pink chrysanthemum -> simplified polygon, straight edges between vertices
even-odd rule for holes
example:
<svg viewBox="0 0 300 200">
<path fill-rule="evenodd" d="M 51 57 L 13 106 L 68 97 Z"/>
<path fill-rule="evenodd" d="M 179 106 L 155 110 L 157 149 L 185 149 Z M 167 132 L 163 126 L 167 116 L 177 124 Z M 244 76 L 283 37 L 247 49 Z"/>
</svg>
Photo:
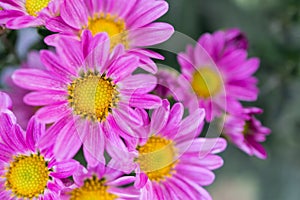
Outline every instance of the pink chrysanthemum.
<svg viewBox="0 0 300 200">
<path fill-rule="evenodd" d="M 18 120 L 18 124 L 24 129 L 26 128 L 29 120 L 37 110 L 34 106 L 30 106 L 24 103 L 23 98 L 29 91 L 19 87 L 15 85 L 11 78 L 11 76 L 15 70 L 15 68 L 10 67 L 12 68 L 6 68 L 2 76 L 2 81 L 5 86 L 4 92 L 5 92 L 11 97 L 13 105 L 12 108 L 13 113 L 14 113 Z M 38 52 L 34 51 L 33 51 L 28 54 L 27 61 L 23 63 L 20 67 L 20 68 L 25 69 L 30 69 L 28 68 L 37 69 L 44 69 L 44 67 L 40 59 L 40 56 Z"/>
<path fill-rule="evenodd" d="M 0 18 L 0 24 L 4 24 L 7 28 L 12 29 L 19 29 L 29 27 L 35 27 L 39 26 L 44 25 L 46 20 L 59 14 L 59 9 L 61 0 L 2 0 L 0 3 Z"/>
<path fill-rule="evenodd" d="M 176 103 L 171 110 L 168 101 L 164 100 L 161 107 L 153 111 L 150 122 L 147 113 L 143 110 L 138 110 L 143 119 L 145 126 L 138 129 L 139 138 L 136 139 L 136 149 L 131 152 L 135 162 L 137 177 L 135 184 L 136 188 L 141 188 L 141 199 L 145 200 L 178 199 L 207 200 L 211 198 L 207 191 L 201 187 L 211 184 L 214 180 L 214 175 L 211 170 L 216 169 L 222 166 L 223 162 L 222 158 L 214 154 L 223 151 L 226 146 L 226 141 L 221 138 L 214 139 L 198 138 L 197 137 L 203 123 L 204 115 L 203 109 L 199 109 L 186 118 L 182 120 L 184 110 L 182 104 Z M 123 159 L 127 156 L 119 153 L 120 168 L 130 161 Z"/>
<path fill-rule="evenodd" d="M 236 29 L 232 29 L 227 31 L 219 31 L 213 34 L 205 34 L 199 38 L 196 47 L 188 46 L 186 52 L 178 54 L 178 62 L 180 63 L 183 76 L 190 82 L 190 86 L 183 86 L 183 91 L 187 91 L 182 96 L 183 100 L 190 109 L 193 110 L 189 104 L 189 101 L 193 95 L 197 95 L 199 100 L 199 107 L 205 108 L 207 121 L 212 121 L 216 116 L 220 116 L 223 112 L 234 113 L 238 112 L 242 108 L 238 100 L 249 101 L 257 100 L 258 90 L 256 86 L 257 80 L 256 78 L 252 76 L 259 67 L 259 59 L 255 58 L 247 59 L 247 42 L 242 33 Z"/>
<path fill-rule="evenodd" d="M 149 91 L 153 90 L 156 85 L 156 79 L 153 75 L 141 74 L 132 75 L 132 73 L 138 66 L 139 61 L 137 57 L 119 52 L 114 52 L 114 55 L 109 54 L 110 43 L 106 34 L 99 34 L 93 38 L 89 31 L 84 31 L 82 42 L 68 38 L 61 38 L 60 44 L 56 49 L 56 54 L 49 51 L 41 51 L 41 59 L 47 70 L 29 69 L 21 69 L 16 71 L 13 76 L 14 81 L 18 86 L 35 91 L 25 96 L 24 101 L 30 105 L 43 107 L 36 112 L 38 119 L 46 123 L 55 123 L 49 130 L 48 139 L 51 140 L 56 137 L 55 146 L 54 151 L 58 159 L 70 158 L 74 156 L 83 143 L 85 156 L 88 162 L 92 165 L 99 160 L 104 162 L 103 152 L 105 147 L 109 148 L 105 139 L 117 140 L 121 140 L 120 136 L 126 140 L 135 135 L 131 127 L 141 126 L 142 122 L 139 116 L 131 107 L 144 108 L 154 108 L 161 105 L 161 99 L 155 95 L 147 94 Z"/>
<path fill-rule="evenodd" d="M 111 168 L 107 167 L 101 163 L 94 167 L 89 167 L 86 169 L 82 166 L 78 168 L 77 172 L 73 176 L 74 184 L 69 187 L 70 188 L 65 189 L 61 196 L 61 200 L 67 200 L 71 199 L 74 200 L 95 199 L 116 200 L 114 199 L 131 200 L 139 200 L 140 193 L 133 185 L 135 180 L 135 176 L 126 176 L 121 172 Z"/>
<path fill-rule="evenodd" d="M 77 170 L 78 162 L 73 160 L 66 160 L 61 162 L 57 162 L 52 154 L 52 149 L 46 148 L 42 145 L 39 144 L 40 139 L 45 133 L 45 126 L 37 122 L 35 118 L 32 118 L 29 123 L 26 133 L 16 123 L 16 119 L 14 115 L 10 113 L 0 113 L 0 132 L 1 136 L 0 151 L 0 173 L 1 177 L 0 184 L 0 198 L 9 200 L 28 199 L 34 199 L 47 200 L 58 199 L 61 190 L 65 188 L 60 179 L 65 178 L 73 174 Z"/>
<path fill-rule="evenodd" d="M 166 1 L 150 0 L 116 0 L 112 1 L 100 0 L 89 0 L 85 1 L 79 0 L 75 0 L 71 1 L 64 1 L 61 7 L 61 12 L 60 16 L 49 20 L 45 26 L 50 30 L 61 34 L 49 36 L 45 41 L 49 44 L 53 43 L 55 38 L 65 35 L 76 37 L 80 37 L 83 30 L 90 30 L 94 36 L 99 33 L 106 32 L 110 38 L 111 42 L 111 50 L 120 43 L 131 53 L 140 57 L 141 67 L 150 72 L 156 72 L 157 69 L 155 64 L 150 58 L 162 59 L 162 56 L 154 52 L 140 48 L 161 43 L 167 40 L 172 35 L 174 31 L 172 26 L 166 23 L 154 21 L 163 15 L 168 11 L 168 5 Z"/>
<path fill-rule="evenodd" d="M 267 153 L 264 148 L 260 143 L 266 141 L 266 136 L 270 134 L 271 130 L 269 128 L 262 126 L 261 122 L 254 117 L 254 115 L 263 113 L 262 109 L 256 108 L 244 108 L 240 115 L 226 115 L 224 127 L 223 132 L 224 136 L 226 137 L 239 148 L 249 155 L 251 156 L 255 156 L 262 159 L 267 159 Z"/>
</svg>

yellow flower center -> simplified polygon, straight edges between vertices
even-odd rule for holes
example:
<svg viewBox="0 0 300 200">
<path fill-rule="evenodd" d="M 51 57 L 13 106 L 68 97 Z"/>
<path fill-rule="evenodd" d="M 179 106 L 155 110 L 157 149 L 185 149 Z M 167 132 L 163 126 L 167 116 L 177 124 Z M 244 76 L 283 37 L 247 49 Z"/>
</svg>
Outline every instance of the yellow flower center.
<svg viewBox="0 0 300 200">
<path fill-rule="evenodd" d="M 146 144 L 137 148 L 139 155 L 136 161 L 140 166 L 141 170 L 146 173 L 148 177 L 151 181 L 155 181 L 159 182 L 163 180 L 167 177 L 171 177 L 175 172 L 174 168 L 177 162 L 176 160 L 176 149 L 173 142 L 158 136 L 151 136 L 148 140 Z"/>
<path fill-rule="evenodd" d="M 251 121 L 246 121 L 244 127 L 243 132 L 242 132 L 245 136 L 249 134 L 250 122 Z"/>
<path fill-rule="evenodd" d="M 118 92 L 115 85 L 112 80 L 108 78 L 104 75 L 102 75 L 95 73 L 89 72 L 82 75 L 82 77 L 75 79 L 68 87 L 68 91 L 69 95 L 68 100 L 71 107 L 72 107 L 75 114 L 91 120 L 100 122 L 106 119 L 106 118 L 118 101 Z"/>
<path fill-rule="evenodd" d="M 43 9 L 48 6 L 48 5 L 51 0 L 26 0 L 25 5 L 26 10 L 28 14 L 32 16 L 36 16 L 38 15 L 37 13 L 41 11 Z"/>
<path fill-rule="evenodd" d="M 204 67 L 197 70 L 193 75 L 191 85 L 195 93 L 196 93 L 198 97 L 205 98 L 211 97 L 215 95 L 221 90 L 222 84 L 222 79 L 218 73 L 214 70 L 208 67 Z"/>
<path fill-rule="evenodd" d="M 128 39 L 128 35 L 126 30 L 126 26 L 124 20 L 119 18 L 115 16 L 111 16 L 110 14 L 103 14 L 103 13 L 99 15 L 95 15 L 95 17 L 91 19 L 89 19 L 87 28 L 91 31 L 94 36 L 98 33 L 106 32 L 110 38 L 111 48 L 112 49 L 118 44 L 122 43 L 127 50 L 129 48 Z"/>
<path fill-rule="evenodd" d="M 70 200 L 113 200 L 118 198 L 118 196 L 108 192 L 108 186 L 105 185 L 105 180 L 100 180 L 95 176 L 93 176 L 93 178 L 85 180 L 84 184 L 82 187 L 74 189 L 74 190 L 70 192 Z"/>
<path fill-rule="evenodd" d="M 6 180 L 5 186 L 7 190 L 11 190 L 15 196 L 26 198 L 30 198 L 37 197 L 42 194 L 43 194 L 47 186 L 49 179 L 49 174 L 50 172 L 47 166 L 47 162 L 45 160 L 43 156 L 33 154 L 29 156 L 22 155 L 15 157 L 13 161 L 11 162 L 7 172 L 5 176 Z"/>
</svg>

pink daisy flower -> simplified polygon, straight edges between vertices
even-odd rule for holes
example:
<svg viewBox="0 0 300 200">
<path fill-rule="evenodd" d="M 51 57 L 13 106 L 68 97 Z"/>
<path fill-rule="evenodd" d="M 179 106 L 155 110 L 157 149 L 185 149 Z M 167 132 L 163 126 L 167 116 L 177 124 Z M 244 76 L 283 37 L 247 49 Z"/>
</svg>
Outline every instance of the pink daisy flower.
<svg viewBox="0 0 300 200">
<path fill-rule="evenodd" d="M 61 200 L 67 200 L 98 199 L 112 200 L 116 199 L 129 200 L 139 200 L 140 193 L 133 185 L 135 180 L 135 176 L 125 176 L 122 172 L 109 168 L 102 164 L 98 164 L 97 166 L 93 167 L 89 167 L 86 169 L 82 166 L 78 168 L 77 172 L 73 175 L 74 183 L 69 188 L 65 189 L 61 196 Z"/>
<path fill-rule="evenodd" d="M 238 112 L 242 107 L 238 100 L 247 101 L 252 101 L 256 100 L 258 93 L 257 80 L 253 75 L 259 67 L 259 58 L 247 58 L 247 42 L 242 33 L 236 29 L 225 31 L 219 31 L 213 34 L 205 34 L 199 38 L 196 47 L 188 46 L 186 52 L 178 54 L 178 61 L 181 66 L 182 75 L 190 82 L 190 85 L 184 85 L 182 90 L 185 91 L 182 98 L 186 105 L 192 110 L 194 109 L 189 103 L 192 96 L 196 95 L 199 101 L 198 106 L 204 108 L 206 112 L 206 120 L 210 122 L 217 116 L 220 116 L 223 112 L 234 113 Z"/>
<path fill-rule="evenodd" d="M 60 162 L 56 161 L 52 153 L 52 149 L 46 148 L 42 145 L 39 144 L 40 139 L 45 132 L 45 126 L 37 121 L 34 117 L 30 121 L 26 132 L 24 132 L 16 122 L 16 119 L 14 115 L 10 113 L 0 113 L 0 132 L 1 136 L 0 149 L 0 173 L 1 177 L 0 184 L 0 198 L 10 200 L 34 199 L 47 200 L 58 199 L 61 190 L 65 188 L 60 179 L 70 176 L 76 171 L 79 162 L 72 160 L 67 160 Z"/>
<path fill-rule="evenodd" d="M 271 130 L 269 128 L 262 126 L 261 122 L 253 116 L 257 114 L 262 114 L 263 110 L 258 108 L 252 107 L 254 108 L 247 108 L 243 109 L 241 115 L 226 115 L 224 124 L 223 135 L 227 138 L 239 148 L 249 155 L 251 156 L 255 156 L 261 159 L 267 159 L 267 153 L 264 148 L 260 143 L 266 141 L 266 136 L 270 134 Z"/>
<path fill-rule="evenodd" d="M 49 36 L 45 41 L 49 44 L 55 43 L 55 38 L 65 35 L 76 37 L 80 37 L 83 30 L 90 30 L 94 36 L 100 33 L 106 32 L 110 38 L 111 42 L 111 49 L 112 49 L 119 44 L 122 44 L 126 50 L 135 55 L 140 57 L 141 67 L 150 72 L 156 72 L 157 68 L 155 64 L 150 58 L 163 59 L 163 57 L 156 53 L 142 48 L 161 43 L 170 38 L 174 31 L 173 27 L 165 22 L 153 22 L 168 11 L 168 5 L 166 1 L 150 0 L 129 0 L 131 1 L 119 0 L 110 1 L 102 0 L 90 0 L 84 1 L 80 0 L 66 1 L 66 0 L 62 3 L 60 16 L 48 20 L 46 26 L 51 31 L 60 33 L 61 34 Z"/>
<path fill-rule="evenodd" d="M 49 129 L 49 133 L 45 140 L 46 143 L 56 138 L 54 149 L 54 153 L 59 160 L 73 157 L 82 145 L 84 145 L 84 152 L 88 162 L 93 166 L 98 161 L 105 161 L 103 156 L 104 148 L 111 148 L 106 144 L 106 139 L 117 140 L 121 140 L 120 135 L 125 141 L 136 135 L 131 127 L 141 126 L 142 122 L 139 115 L 131 107 L 151 109 L 161 105 L 161 98 L 147 93 L 154 89 L 156 85 L 156 79 L 153 75 L 141 74 L 132 75 L 132 73 L 138 66 L 139 61 L 137 57 L 120 52 L 116 52 L 112 55 L 109 54 L 110 43 L 106 34 L 99 34 L 93 38 L 89 31 L 85 31 L 81 42 L 77 40 L 69 38 L 61 38 L 60 42 L 60 46 L 56 48 L 56 53 L 46 50 L 41 52 L 41 59 L 47 70 L 29 69 L 19 69 L 13 75 L 14 82 L 19 86 L 34 91 L 25 96 L 24 101 L 30 105 L 43 107 L 36 112 L 38 119 L 45 123 L 56 123 Z"/>
<path fill-rule="evenodd" d="M 0 24 L 4 24 L 7 28 L 12 29 L 20 29 L 30 27 L 35 27 L 44 25 L 47 19 L 58 15 L 60 6 L 61 0 L 2 0 L 0 3 L 0 18 Z"/>
<path fill-rule="evenodd" d="M 37 108 L 33 106 L 30 106 L 24 103 L 23 98 L 29 91 L 19 87 L 13 82 L 11 77 L 16 68 L 6 68 L 2 76 L 2 81 L 6 87 L 3 91 L 5 91 L 11 98 L 13 103 L 12 110 L 18 120 L 18 124 L 24 129 L 26 128 L 29 120 L 34 114 L 36 112 Z M 40 59 L 40 57 L 39 52 L 35 51 L 33 51 L 29 53 L 27 57 L 27 61 L 23 63 L 20 67 L 20 68 L 25 69 L 30 69 L 28 68 L 37 69 L 44 69 L 44 67 Z"/>
<path fill-rule="evenodd" d="M 207 200 L 212 199 L 208 193 L 202 186 L 210 185 L 214 180 L 214 175 L 211 170 L 216 169 L 222 166 L 223 162 L 222 158 L 214 154 L 221 152 L 226 148 L 226 141 L 221 138 L 214 139 L 198 138 L 197 137 L 203 123 L 204 115 L 203 109 L 199 109 L 187 117 L 182 120 L 184 109 L 181 103 L 175 103 L 171 110 L 168 101 L 164 100 L 161 107 L 153 111 L 150 122 L 148 115 L 144 110 L 138 110 L 143 119 L 145 126 L 138 129 L 139 138 L 136 139 L 136 150 L 131 152 L 136 167 L 137 179 L 134 186 L 141 189 L 141 199 L 150 200 L 154 199 L 158 200 L 163 199 L 178 199 Z M 126 155 L 119 154 L 119 166 L 131 161 L 124 160 Z"/>
</svg>

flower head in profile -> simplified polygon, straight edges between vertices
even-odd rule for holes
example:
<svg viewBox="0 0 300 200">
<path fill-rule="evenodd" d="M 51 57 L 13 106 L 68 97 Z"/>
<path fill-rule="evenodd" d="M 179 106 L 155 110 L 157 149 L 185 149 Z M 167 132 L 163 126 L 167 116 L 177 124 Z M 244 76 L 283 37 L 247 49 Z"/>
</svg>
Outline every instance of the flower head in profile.
<svg viewBox="0 0 300 200">
<path fill-rule="evenodd" d="M 101 161 L 105 162 L 103 153 L 105 148 L 110 148 L 105 139 L 114 141 L 123 139 L 126 141 L 135 135 L 132 128 L 143 125 L 140 117 L 133 108 L 151 109 L 161 105 L 161 99 L 154 95 L 148 94 L 156 85 L 156 79 L 153 75 L 143 74 L 131 74 L 138 66 L 139 62 L 137 57 L 121 52 L 115 52 L 111 55 L 109 50 L 110 46 L 109 40 L 106 34 L 99 34 L 93 38 L 89 31 L 84 31 L 82 42 L 71 38 L 61 38 L 59 44 L 56 48 L 56 53 L 47 50 L 41 51 L 41 59 L 47 70 L 29 69 L 19 69 L 13 75 L 14 82 L 19 86 L 33 91 L 25 96 L 24 101 L 30 105 L 43 107 L 36 112 L 37 119 L 45 123 L 55 123 L 49 130 L 48 138 L 44 142 L 54 141 L 54 153 L 58 159 L 70 158 L 74 156 L 83 143 L 85 156 L 92 167 L 97 161 Z"/>
<path fill-rule="evenodd" d="M 103 32 L 107 33 L 111 41 L 110 45 L 112 49 L 120 44 L 131 53 L 140 57 L 141 67 L 150 72 L 156 72 L 157 69 L 155 64 L 150 58 L 162 59 L 162 56 L 154 52 L 142 48 L 161 43 L 165 41 L 173 34 L 174 30 L 172 26 L 166 23 L 154 21 L 163 15 L 168 11 L 168 5 L 166 1 L 148 0 L 129 0 L 131 1 L 121 0 L 108 1 L 102 0 L 91 0 L 87 1 L 77 0 L 72 1 L 64 1 L 61 6 L 61 12 L 60 16 L 49 20 L 46 26 L 50 31 L 61 33 L 46 38 L 46 42 L 50 44 L 56 41 L 53 39 L 64 35 L 76 37 L 81 36 L 82 30 L 90 30 L 94 36 Z"/>
<path fill-rule="evenodd" d="M 253 108 L 244 108 L 242 112 L 238 115 L 226 115 L 225 120 L 223 134 L 231 142 L 246 153 L 251 156 L 255 156 L 261 159 L 267 159 L 267 153 L 264 148 L 260 143 L 266 141 L 266 136 L 270 134 L 271 130 L 268 128 L 263 126 L 260 121 L 255 118 L 255 115 L 262 113 L 262 109 L 251 107 Z"/>
<path fill-rule="evenodd" d="M 61 190 L 65 188 L 60 179 L 62 178 L 66 178 L 74 173 L 77 169 L 78 164 L 77 161 L 71 160 L 67 160 L 60 162 L 56 161 L 52 153 L 52 149 L 39 144 L 40 139 L 45 133 L 45 126 L 37 121 L 34 117 L 31 120 L 25 133 L 16 122 L 16 119 L 14 115 L 10 113 L 0 112 L 0 132 L 1 136 L 0 149 L 1 154 L 0 159 L 0 170 L 1 178 L 0 182 L 1 194 L 0 192 L 1 199 L 50 199 L 58 199 Z"/>
<path fill-rule="evenodd" d="M 72 200 L 95 199 L 116 200 L 114 199 L 133 200 L 139 200 L 140 192 L 133 185 L 135 180 L 135 176 L 129 175 L 125 175 L 121 172 L 111 168 L 107 167 L 100 163 L 94 167 L 87 166 L 89 167 L 87 169 L 82 166 L 80 166 L 73 176 L 74 184 L 64 190 L 60 198 L 63 200 L 72 199 Z"/>
<path fill-rule="evenodd" d="M 240 111 L 241 107 L 240 101 L 252 101 L 256 100 L 258 94 L 258 90 L 256 86 L 257 80 L 253 75 L 259 67 L 259 59 L 255 58 L 247 59 L 247 41 L 242 33 L 237 28 L 225 31 L 219 31 L 212 34 L 205 34 L 200 37 L 195 47 L 188 46 L 186 52 L 178 54 L 178 61 L 181 66 L 182 75 L 191 83 L 183 87 L 184 94 L 182 96 L 183 100 L 188 107 L 193 110 L 189 104 L 189 99 L 195 94 L 198 98 L 198 106 L 204 108 L 206 112 L 206 120 L 209 122 L 213 120 L 216 116 L 220 116 L 223 112 L 236 113 Z"/>
<path fill-rule="evenodd" d="M 28 105 L 24 103 L 23 99 L 24 97 L 29 91 L 25 89 L 19 87 L 13 82 L 11 77 L 13 73 L 16 69 L 12 67 L 8 68 L 5 68 L 2 75 L 2 82 L 5 86 L 5 87 L 4 91 L 9 95 L 12 101 L 12 110 L 15 116 L 16 116 L 18 120 L 18 124 L 24 129 L 26 129 L 29 119 L 33 116 L 36 111 L 37 108 L 33 106 Z M 25 69 L 30 69 L 28 68 L 37 69 L 44 69 L 44 67 L 41 61 L 39 52 L 35 51 L 31 51 L 28 55 L 27 57 L 27 61 L 21 64 L 20 68 Z"/>
<path fill-rule="evenodd" d="M 152 112 L 151 122 L 147 113 L 143 110 L 138 111 L 143 118 L 144 126 L 137 130 L 139 137 L 136 141 L 136 148 L 132 156 L 136 166 L 135 170 L 137 177 L 135 184 L 136 188 L 141 188 L 141 199 L 196 199 L 211 199 L 210 195 L 202 186 L 210 185 L 214 180 L 214 175 L 212 170 L 220 167 L 224 164 L 222 158 L 214 154 L 223 151 L 226 146 L 226 141 L 221 138 L 212 139 L 198 138 L 198 134 L 202 127 L 204 117 L 204 113 L 203 109 L 198 109 L 182 120 L 184 110 L 182 104 L 178 103 L 174 104 L 171 110 L 168 101 L 164 100 L 162 106 Z M 127 162 L 124 155 L 120 155 L 120 161 Z"/>
<path fill-rule="evenodd" d="M 0 17 L 0 24 L 4 24 L 7 28 L 12 29 L 20 29 L 30 27 L 35 27 L 39 26 L 44 25 L 46 20 L 59 14 L 59 8 L 62 0 L 5 0 L 0 2 Z"/>
</svg>

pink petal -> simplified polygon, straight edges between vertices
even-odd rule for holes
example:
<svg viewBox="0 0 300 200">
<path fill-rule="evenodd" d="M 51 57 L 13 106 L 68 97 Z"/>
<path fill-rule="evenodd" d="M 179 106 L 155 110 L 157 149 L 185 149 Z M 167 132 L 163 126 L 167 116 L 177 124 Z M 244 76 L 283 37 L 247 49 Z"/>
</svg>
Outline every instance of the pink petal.
<svg viewBox="0 0 300 200">
<path fill-rule="evenodd" d="M 38 120 L 46 124 L 52 123 L 57 121 L 63 116 L 67 113 L 71 112 L 70 111 L 66 102 L 62 102 L 58 103 L 43 107 L 36 112 L 36 116 Z"/>
<path fill-rule="evenodd" d="M 167 40 L 171 37 L 174 32 L 174 28 L 170 25 L 166 23 L 158 22 L 147 25 L 147 26 L 144 27 L 136 29 L 130 31 L 129 36 L 129 40 L 131 41 L 131 45 L 132 47 L 136 47 L 149 46 L 161 43 Z"/>
<path fill-rule="evenodd" d="M 36 106 L 42 106 L 47 105 L 56 104 L 63 101 L 66 102 L 66 96 L 65 92 L 55 91 L 40 91 L 38 92 L 32 92 L 27 94 L 24 98 L 24 102 L 29 105 Z"/>
<path fill-rule="evenodd" d="M 129 105 L 132 107 L 148 109 L 153 109 L 157 108 L 162 105 L 162 101 L 158 96 L 150 94 L 135 94 L 131 96 L 130 99 Z"/>
<path fill-rule="evenodd" d="M 28 123 L 27 129 L 26 132 L 26 140 L 27 146 L 32 150 L 30 151 L 35 151 L 36 145 L 39 140 L 41 136 L 45 134 L 45 124 L 39 123 L 36 119 L 35 117 L 32 117 Z"/>
<path fill-rule="evenodd" d="M 71 26 L 76 29 L 80 29 L 85 25 L 87 25 L 88 19 L 88 14 L 84 1 L 78 0 L 74 0 L 72 1 L 64 1 L 64 3 L 62 3 L 60 13 L 63 20 Z"/>
<path fill-rule="evenodd" d="M 128 26 L 132 29 L 138 28 L 148 24 L 154 21 L 163 15 L 168 11 L 168 3 L 164 1 L 145 1 L 144 0 L 143 5 L 139 6 L 131 15 L 130 14 L 127 20 L 128 22 Z"/>
<path fill-rule="evenodd" d="M 151 117 L 150 132 L 153 134 L 158 134 L 163 129 L 167 122 L 169 117 L 170 111 L 170 105 L 167 99 L 162 101 L 162 106 L 154 110 Z"/>
<path fill-rule="evenodd" d="M 92 125 L 89 130 L 89 134 L 88 132 L 85 140 L 83 144 L 84 150 L 84 154 L 87 161 L 90 166 L 96 166 L 99 162 L 101 163 L 105 163 L 104 153 L 105 145 L 105 138 L 103 130 L 98 126 L 100 125 Z"/>
<path fill-rule="evenodd" d="M 37 69 L 18 69 L 20 70 L 16 70 L 12 76 L 12 78 L 15 84 L 23 88 L 31 90 L 59 90 L 64 90 L 64 84 L 58 80 L 54 77 L 44 71 Z"/>
<path fill-rule="evenodd" d="M 50 175 L 56 178 L 66 178 L 73 175 L 76 171 L 79 165 L 79 163 L 78 162 L 74 160 L 69 160 L 71 161 L 62 161 L 57 163 L 54 167 L 54 172 L 51 172 Z"/>
<path fill-rule="evenodd" d="M 58 134 L 58 136 L 54 145 L 54 153 L 56 157 L 57 160 L 60 161 L 67 160 L 73 158 L 80 148 L 82 144 L 80 137 L 73 120 L 70 120 L 63 126 Z"/>
<path fill-rule="evenodd" d="M 107 76 L 112 78 L 115 83 L 116 83 L 132 74 L 132 72 L 138 67 L 139 61 L 138 63 L 138 58 L 133 56 L 120 56 L 108 69 L 108 71 Z"/>
</svg>

